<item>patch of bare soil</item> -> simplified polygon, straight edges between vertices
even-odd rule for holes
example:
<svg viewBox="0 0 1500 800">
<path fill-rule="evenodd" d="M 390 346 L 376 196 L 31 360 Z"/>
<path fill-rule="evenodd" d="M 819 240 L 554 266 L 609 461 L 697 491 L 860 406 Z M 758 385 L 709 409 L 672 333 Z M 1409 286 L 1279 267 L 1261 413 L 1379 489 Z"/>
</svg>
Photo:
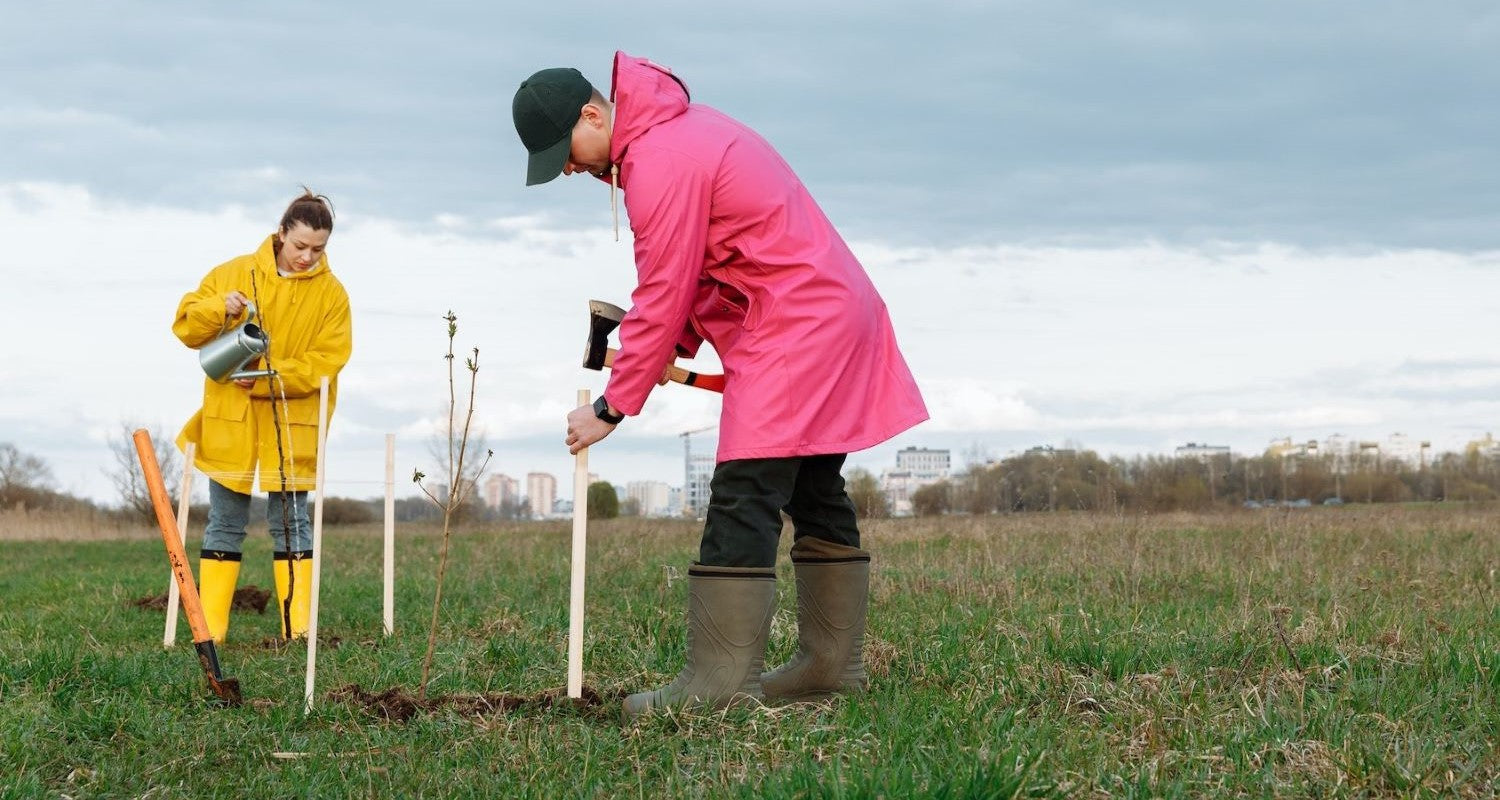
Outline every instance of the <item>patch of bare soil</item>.
<svg viewBox="0 0 1500 800">
<path fill-rule="evenodd" d="M 142 597 L 129 602 L 130 605 L 145 610 L 154 610 L 165 611 L 167 604 L 168 594 L 164 592 L 158 595 Z"/>
<path fill-rule="evenodd" d="M 236 589 L 231 606 L 231 611 L 253 611 L 260 614 L 265 614 L 271 598 L 271 592 L 252 584 Z M 128 602 L 132 606 L 144 610 L 165 611 L 168 600 L 168 594 L 164 592 L 156 595 L 150 595 Z"/>
<path fill-rule="evenodd" d="M 231 606 L 231 611 L 254 611 L 261 614 L 265 613 L 272 596 L 272 591 L 253 585 L 249 585 L 235 590 Z"/>
<path fill-rule="evenodd" d="M 350 703 L 377 717 L 402 723 L 420 714 L 433 713 L 447 708 L 467 716 L 482 716 L 519 710 L 538 710 L 556 706 L 570 705 L 582 709 L 602 709 L 610 700 L 591 687 L 584 686 L 579 699 L 567 698 L 565 688 L 550 689 L 531 696 L 502 693 L 488 693 L 476 695 L 436 695 L 425 698 L 420 698 L 400 687 L 392 687 L 380 692 L 367 691 L 357 684 L 350 684 L 328 693 L 328 697 L 332 700 Z"/>
</svg>

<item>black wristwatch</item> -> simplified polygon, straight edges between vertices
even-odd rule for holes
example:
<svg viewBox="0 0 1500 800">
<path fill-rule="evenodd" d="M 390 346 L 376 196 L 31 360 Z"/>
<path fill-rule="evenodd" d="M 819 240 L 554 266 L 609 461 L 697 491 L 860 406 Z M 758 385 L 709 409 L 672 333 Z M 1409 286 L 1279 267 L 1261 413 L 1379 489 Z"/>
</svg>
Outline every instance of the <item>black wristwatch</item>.
<svg viewBox="0 0 1500 800">
<path fill-rule="evenodd" d="M 612 425 L 617 425 L 625 419 L 625 415 L 621 414 L 611 414 L 609 410 L 609 405 L 605 397 L 602 395 L 594 401 L 592 407 L 597 418 Z"/>
</svg>

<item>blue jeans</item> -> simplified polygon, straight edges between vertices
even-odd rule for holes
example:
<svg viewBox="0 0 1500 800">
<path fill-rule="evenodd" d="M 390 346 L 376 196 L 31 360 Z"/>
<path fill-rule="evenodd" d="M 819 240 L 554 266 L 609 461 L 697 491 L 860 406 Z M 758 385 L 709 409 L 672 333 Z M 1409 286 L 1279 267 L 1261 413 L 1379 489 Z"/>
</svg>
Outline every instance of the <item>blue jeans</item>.
<svg viewBox="0 0 1500 800">
<path fill-rule="evenodd" d="M 236 492 L 210 479 L 209 490 L 210 507 L 202 547 L 203 552 L 240 554 L 249 518 L 250 495 Z M 298 553 L 310 554 L 312 547 L 311 527 L 307 509 L 307 492 L 269 492 L 268 496 L 267 521 L 275 554 Z M 283 522 L 283 505 L 291 525 L 290 551 L 286 537 L 287 526 Z"/>
</svg>

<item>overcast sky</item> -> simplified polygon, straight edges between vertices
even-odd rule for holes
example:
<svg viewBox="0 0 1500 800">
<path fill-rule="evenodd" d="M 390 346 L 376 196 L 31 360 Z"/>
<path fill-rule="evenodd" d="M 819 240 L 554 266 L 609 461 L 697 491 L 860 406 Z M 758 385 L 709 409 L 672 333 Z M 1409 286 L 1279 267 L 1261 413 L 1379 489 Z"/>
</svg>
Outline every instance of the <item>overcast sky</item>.
<svg viewBox="0 0 1500 800">
<path fill-rule="evenodd" d="M 699 100 L 744 119 L 778 146 L 856 249 L 890 304 L 898 335 L 934 413 L 931 423 L 851 460 L 878 472 L 902 445 L 1006 452 L 1069 440 L 1108 453 L 1164 452 L 1190 439 L 1257 451 L 1273 438 L 1411 434 L 1448 449 L 1500 426 L 1500 155 L 1497 151 L 1500 13 L 1493 4 L 988 2 L 868 3 L 823 11 L 808 3 L 571 5 L 534 11 L 471 3 L 103 3 L 7 4 L 0 22 L 0 330 L 0 439 L 46 459 L 65 490 L 109 501 L 107 440 L 126 422 L 176 431 L 200 399 L 196 359 L 168 331 L 177 300 L 213 265 L 255 248 L 301 183 L 332 196 L 340 215 L 329 256 L 352 298 L 357 336 L 329 446 L 331 493 L 378 494 L 384 432 L 399 434 L 401 473 L 428 460 L 426 440 L 445 403 L 443 312 L 459 314 L 459 347 L 482 349 L 479 412 L 500 472 L 571 472 L 560 423 L 578 388 L 602 389 L 603 377 L 578 369 L 589 297 L 626 302 L 633 274 L 629 244 L 610 238 L 607 190 L 586 178 L 523 188 L 524 155 L 510 123 L 509 98 L 519 81 L 540 67 L 574 65 L 603 87 L 616 47 L 673 67 Z M 672 385 L 591 455 L 604 479 L 681 481 L 681 431 L 714 423 L 716 399 Z"/>
</svg>

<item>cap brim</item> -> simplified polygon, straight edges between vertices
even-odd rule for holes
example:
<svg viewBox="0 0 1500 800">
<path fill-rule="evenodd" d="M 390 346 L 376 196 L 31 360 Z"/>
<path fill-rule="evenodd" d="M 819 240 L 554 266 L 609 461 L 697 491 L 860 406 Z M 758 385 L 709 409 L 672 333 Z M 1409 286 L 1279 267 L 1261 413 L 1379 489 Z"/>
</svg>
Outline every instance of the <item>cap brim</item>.
<svg viewBox="0 0 1500 800">
<path fill-rule="evenodd" d="M 527 187 L 547 182 L 561 174 L 570 155 L 571 145 L 571 132 L 556 143 L 541 151 L 530 153 L 526 182 Z"/>
</svg>

